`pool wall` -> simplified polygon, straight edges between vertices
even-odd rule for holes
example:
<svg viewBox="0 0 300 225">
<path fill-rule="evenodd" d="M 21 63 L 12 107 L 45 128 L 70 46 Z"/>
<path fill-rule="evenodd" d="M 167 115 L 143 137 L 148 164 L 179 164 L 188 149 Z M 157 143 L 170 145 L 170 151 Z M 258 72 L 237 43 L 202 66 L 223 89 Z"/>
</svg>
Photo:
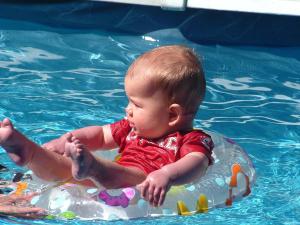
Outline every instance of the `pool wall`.
<svg viewBox="0 0 300 225">
<path fill-rule="evenodd" d="M 300 46 L 300 17 L 290 16 L 249 13 L 208 10 L 202 9 L 187 9 L 184 11 L 167 11 L 158 7 L 99 2 L 65 1 L 43 2 L 31 1 L 25 4 L 20 1 L 0 1 L 0 18 L 25 21 L 43 24 L 54 28 L 67 27 L 71 29 L 92 29 L 107 30 L 117 32 L 124 32 L 139 35 L 163 29 L 177 29 L 188 39 L 195 42 L 205 44 L 246 45 L 271 46 Z M 14 29 L 14 27 L 10 27 L 9 23 L 4 24 L 0 24 L 0 29 Z M 31 27 L 25 27 L 22 29 L 34 29 Z"/>
</svg>

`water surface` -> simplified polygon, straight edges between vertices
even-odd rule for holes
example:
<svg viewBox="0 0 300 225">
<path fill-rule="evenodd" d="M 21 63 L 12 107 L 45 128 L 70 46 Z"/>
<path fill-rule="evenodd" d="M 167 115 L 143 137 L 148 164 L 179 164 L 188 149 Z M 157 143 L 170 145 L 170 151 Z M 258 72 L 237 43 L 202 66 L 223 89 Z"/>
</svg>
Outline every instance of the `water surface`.
<svg viewBox="0 0 300 225">
<path fill-rule="evenodd" d="M 60 28 L 51 28 L 44 25 L 5 19 L 0 19 L 0 23 L 14 25 L 16 29 L 0 29 L 0 118 L 9 117 L 18 129 L 37 143 L 42 144 L 68 131 L 90 125 L 102 125 L 122 118 L 127 101 L 123 87 L 124 75 L 129 65 L 139 54 L 158 46 L 170 44 L 184 44 L 193 48 L 202 57 L 207 81 L 207 93 L 204 103 L 200 108 L 195 121 L 195 126 L 220 133 L 233 139 L 243 147 L 252 159 L 257 171 L 257 180 L 250 196 L 234 203 L 232 207 L 213 209 L 209 213 L 186 217 L 140 218 L 129 222 L 133 224 L 190 224 L 194 223 L 215 224 L 300 224 L 300 104 L 300 49 L 296 47 L 290 48 L 238 47 L 215 45 L 202 45 L 191 42 L 182 37 L 177 30 L 163 30 L 139 36 L 101 31 Z M 83 221 L 57 221 L 53 220 L 35 221 L 1 217 L 0 224 L 90 224 Z M 3 149 L 0 149 L 1 163 L 16 171 L 23 169 L 14 165 L 6 156 Z M 97 221 L 97 224 L 123 224 L 129 221 L 119 221 L 111 222 Z"/>
</svg>

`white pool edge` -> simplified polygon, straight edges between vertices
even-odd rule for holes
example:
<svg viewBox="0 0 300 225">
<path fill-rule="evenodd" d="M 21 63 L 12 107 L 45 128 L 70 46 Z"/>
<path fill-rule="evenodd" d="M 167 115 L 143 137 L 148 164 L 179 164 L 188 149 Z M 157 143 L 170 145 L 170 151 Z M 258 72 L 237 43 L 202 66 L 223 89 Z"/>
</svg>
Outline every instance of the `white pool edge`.
<svg viewBox="0 0 300 225">
<path fill-rule="evenodd" d="M 222 0 L 187 0 L 187 7 L 192 8 L 198 8 L 218 10 L 232 11 L 245 12 L 259 13 L 266 14 L 289 15 L 296 16 L 300 16 L 300 0 Z"/>
<path fill-rule="evenodd" d="M 133 4 L 153 6 L 158 6 L 164 9 L 177 10 L 183 11 L 187 8 L 193 8 L 206 9 L 217 10 L 230 11 L 245 12 L 267 14 L 285 15 L 296 16 L 300 16 L 300 0 L 92 0 L 97 1 L 118 3 Z"/>
</svg>

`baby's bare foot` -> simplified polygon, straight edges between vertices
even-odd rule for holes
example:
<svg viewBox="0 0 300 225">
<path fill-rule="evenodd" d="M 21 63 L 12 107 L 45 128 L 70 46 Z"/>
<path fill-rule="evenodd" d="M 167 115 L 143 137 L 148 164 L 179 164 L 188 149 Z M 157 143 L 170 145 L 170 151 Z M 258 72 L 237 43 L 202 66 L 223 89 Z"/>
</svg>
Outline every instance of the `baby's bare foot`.
<svg viewBox="0 0 300 225">
<path fill-rule="evenodd" d="M 72 161 L 72 174 L 75 179 L 80 180 L 90 177 L 92 165 L 93 164 L 95 159 L 93 155 L 89 152 L 81 142 L 70 133 L 67 137 L 67 141 L 65 144 L 65 155 L 70 157 Z"/>
<path fill-rule="evenodd" d="M 32 157 L 33 155 L 33 149 L 31 152 L 31 146 L 35 144 L 28 139 L 22 134 L 15 129 L 14 128 L 11 122 L 8 118 L 6 118 L 2 121 L 0 121 L 0 146 L 5 149 L 12 160 L 18 165 L 22 166 L 27 164 Z"/>
</svg>

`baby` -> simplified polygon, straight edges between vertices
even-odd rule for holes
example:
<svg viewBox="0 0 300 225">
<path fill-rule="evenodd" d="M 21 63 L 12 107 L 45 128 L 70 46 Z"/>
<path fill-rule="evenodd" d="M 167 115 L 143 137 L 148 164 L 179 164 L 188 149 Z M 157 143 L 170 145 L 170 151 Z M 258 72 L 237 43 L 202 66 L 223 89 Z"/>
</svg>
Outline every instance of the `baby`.
<svg viewBox="0 0 300 225">
<path fill-rule="evenodd" d="M 199 177 L 203 176 L 207 168 L 212 162 L 212 153 L 213 143 L 209 135 L 200 130 L 193 129 L 193 121 L 196 113 L 205 95 L 205 79 L 201 64 L 192 50 L 183 46 L 174 45 L 156 48 L 138 57 L 129 68 L 125 77 L 125 91 L 129 101 L 126 111 L 126 118 L 112 124 L 101 126 L 91 126 L 75 130 L 45 144 L 41 147 L 31 141 L 13 127 L 12 123 L 7 118 L 0 122 L 0 144 L 8 153 L 11 158 L 16 164 L 30 168 L 40 178 L 51 181 L 66 181 L 75 182 L 87 185 L 101 185 L 107 188 L 118 188 L 137 185 L 143 197 L 149 201 L 153 206 L 159 206 L 163 204 L 165 196 L 171 185 L 179 185 L 190 182 Z M 96 158 L 91 152 L 97 150 L 105 150 L 119 148 L 120 157 L 114 162 L 101 158 Z"/>
</svg>

